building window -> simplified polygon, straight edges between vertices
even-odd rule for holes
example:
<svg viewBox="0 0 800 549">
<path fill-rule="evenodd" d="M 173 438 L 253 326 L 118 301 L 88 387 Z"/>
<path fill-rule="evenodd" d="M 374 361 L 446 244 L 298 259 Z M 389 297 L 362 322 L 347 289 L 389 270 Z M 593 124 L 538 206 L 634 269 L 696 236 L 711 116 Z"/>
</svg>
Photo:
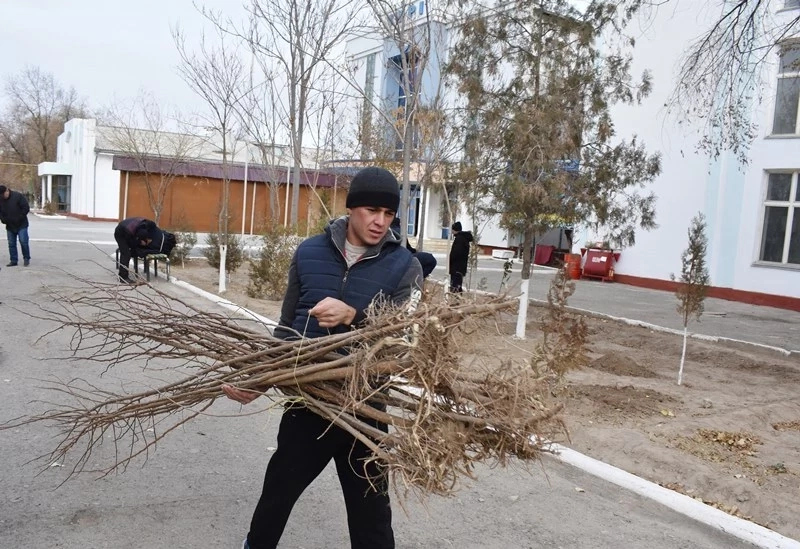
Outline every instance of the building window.
<svg viewBox="0 0 800 549">
<path fill-rule="evenodd" d="M 53 196 L 52 200 L 54 201 L 58 212 L 71 212 L 71 176 L 67 175 L 55 175 L 52 180 L 53 184 L 52 192 Z"/>
<path fill-rule="evenodd" d="M 767 190 L 764 205 L 764 218 L 759 259 L 765 262 L 800 265 L 800 185 L 798 185 L 798 172 L 792 173 L 768 173 Z"/>
<path fill-rule="evenodd" d="M 797 134 L 798 110 L 798 104 L 800 100 L 800 43 L 794 42 L 784 45 L 781 49 L 773 125 L 773 134 Z"/>
</svg>

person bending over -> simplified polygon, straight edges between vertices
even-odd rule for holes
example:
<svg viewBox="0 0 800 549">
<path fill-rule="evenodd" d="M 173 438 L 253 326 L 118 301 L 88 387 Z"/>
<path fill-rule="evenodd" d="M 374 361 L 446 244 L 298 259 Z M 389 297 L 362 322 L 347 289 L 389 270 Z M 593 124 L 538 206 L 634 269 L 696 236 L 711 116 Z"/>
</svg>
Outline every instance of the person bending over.
<svg viewBox="0 0 800 549">
<path fill-rule="evenodd" d="M 159 228 L 154 221 L 141 217 L 131 217 L 121 221 L 115 229 L 114 236 L 119 249 L 118 275 L 120 282 L 128 283 L 132 282 L 129 276 L 129 264 L 132 257 L 143 258 L 151 254 L 162 254 L 169 255 L 176 242 L 174 235 Z"/>
</svg>

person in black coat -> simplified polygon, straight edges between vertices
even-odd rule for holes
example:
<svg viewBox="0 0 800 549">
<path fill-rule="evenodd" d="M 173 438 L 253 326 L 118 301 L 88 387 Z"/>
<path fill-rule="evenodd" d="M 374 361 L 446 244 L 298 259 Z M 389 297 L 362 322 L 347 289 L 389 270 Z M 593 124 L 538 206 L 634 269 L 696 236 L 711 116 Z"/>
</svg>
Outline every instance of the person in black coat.
<svg viewBox="0 0 800 549">
<path fill-rule="evenodd" d="M 29 210 L 29 203 L 23 194 L 9 189 L 4 185 L 0 185 L 0 220 L 6 227 L 10 260 L 7 266 L 16 266 L 18 262 L 17 240 L 22 251 L 24 266 L 28 266 L 30 262 L 30 255 L 28 229 L 29 225 L 27 217 Z"/>
<path fill-rule="evenodd" d="M 474 241 L 471 231 L 463 231 L 461 223 L 457 221 L 451 226 L 454 236 L 449 258 L 450 288 L 451 292 L 463 292 L 463 279 L 466 274 L 470 251 L 470 244 Z"/>
<path fill-rule="evenodd" d="M 116 227 L 114 234 L 119 250 L 118 274 L 120 282 L 130 283 L 128 267 L 132 257 L 144 258 L 151 254 L 164 254 L 169 255 L 176 242 L 173 234 L 159 228 L 155 222 L 142 217 L 133 217 L 122 220 Z"/>
<path fill-rule="evenodd" d="M 435 268 L 437 264 L 437 260 L 432 254 L 425 252 L 418 252 L 415 247 L 411 246 L 407 238 L 406 243 L 406 247 L 418 260 L 422 266 L 424 279 L 427 278 Z M 391 228 L 399 240 L 401 238 L 400 219 L 399 217 L 395 217 L 391 224 Z"/>
</svg>

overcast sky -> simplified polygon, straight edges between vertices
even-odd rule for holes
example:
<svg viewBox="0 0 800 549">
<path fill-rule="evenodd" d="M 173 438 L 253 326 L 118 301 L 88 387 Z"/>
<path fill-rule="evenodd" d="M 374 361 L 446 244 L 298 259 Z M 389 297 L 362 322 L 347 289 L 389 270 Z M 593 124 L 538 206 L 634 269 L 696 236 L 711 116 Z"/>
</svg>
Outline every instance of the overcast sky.
<svg viewBox="0 0 800 549">
<path fill-rule="evenodd" d="M 203 104 L 181 80 L 175 69 L 179 62 L 170 29 L 179 23 L 189 37 L 204 27 L 203 17 L 193 8 L 192 0 L 0 0 L 0 81 L 4 84 L 9 76 L 18 73 L 26 66 L 37 66 L 53 75 L 65 87 L 73 86 L 93 109 L 108 106 L 115 99 L 130 99 L 142 88 L 151 92 L 162 102 L 195 111 L 203 110 Z M 216 8 L 223 7 L 234 15 L 240 12 L 241 0 L 199 0 L 205 5 Z"/>
</svg>

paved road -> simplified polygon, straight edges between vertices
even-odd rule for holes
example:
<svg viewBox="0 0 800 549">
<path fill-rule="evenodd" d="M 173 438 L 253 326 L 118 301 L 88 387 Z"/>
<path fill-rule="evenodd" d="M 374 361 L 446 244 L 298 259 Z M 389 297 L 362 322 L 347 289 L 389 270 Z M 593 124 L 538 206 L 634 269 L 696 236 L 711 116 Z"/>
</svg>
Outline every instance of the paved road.
<svg viewBox="0 0 800 549">
<path fill-rule="evenodd" d="M 232 401 L 219 401 L 204 415 L 164 440 L 146 464 L 136 463 L 123 474 L 100 479 L 88 473 L 61 485 L 72 463 L 28 462 L 54 448 L 59 433 L 41 424 L 0 431 L 0 548 L 59 547 L 63 549 L 112 548 L 160 549 L 169 547 L 238 548 L 257 497 L 267 456 L 275 445 L 277 417 L 274 412 L 231 418 L 240 408 Z M 543 467 L 501 469 L 477 468 L 478 480 L 449 499 L 433 498 L 423 505 L 411 498 L 404 509 L 395 505 L 397 549 L 454 547 L 471 549 L 542 548 L 743 548 L 751 545 L 555 460 L 546 459 Z M 38 338 L 54 326 L 31 315 L 39 305 L 53 302 L 45 287 L 66 288 L 81 286 L 76 278 L 113 281 L 113 266 L 108 257 L 113 246 L 39 241 L 48 232 L 82 234 L 91 240 L 96 228 L 71 223 L 46 225 L 33 221 L 32 267 L 3 268 L 0 277 L 4 290 L 0 328 L 0 422 L 48 409 L 46 403 L 64 403 L 66 396 L 42 389 L 47 381 L 80 377 L 105 387 L 123 387 L 133 383 L 152 384 L 162 364 L 151 364 L 146 372 L 134 369 L 105 371 L 103 366 L 64 360 L 71 334 L 61 331 L 42 339 Z M 282 548 L 336 548 L 348 546 L 342 500 L 333 468 L 327 468 L 301 499 L 289 524 Z M 113 460 L 113 445 L 108 441 L 91 457 L 90 466 L 103 467 Z M 212 306 L 191 294 L 159 280 L 166 287 L 200 306 Z"/>
</svg>

